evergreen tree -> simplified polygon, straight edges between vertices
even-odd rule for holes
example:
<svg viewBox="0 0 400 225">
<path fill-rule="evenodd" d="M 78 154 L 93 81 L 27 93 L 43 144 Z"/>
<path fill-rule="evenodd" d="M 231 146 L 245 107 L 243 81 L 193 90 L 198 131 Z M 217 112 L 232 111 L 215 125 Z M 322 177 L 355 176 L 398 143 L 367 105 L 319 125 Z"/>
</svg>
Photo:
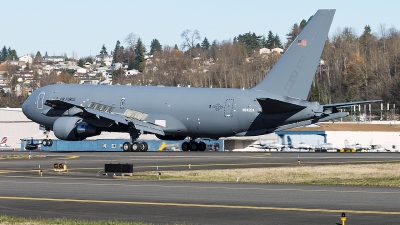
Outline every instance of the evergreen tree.
<svg viewBox="0 0 400 225">
<path fill-rule="evenodd" d="M 209 50 L 210 46 L 210 44 L 207 38 L 206 39 L 206 36 L 201 44 L 201 48 L 204 50 Z"/>
<path fill-rule="evenodd" d="M 93 64 L 93 58 L 89 56 L 89 57 L 86 58 L 85 61 L 90 63 Z"/>
<path fill-rule="evenodd" d="M 266 48 L 267 46 L 267 38 L 266 40 L 265 35 L 263 35 L 261 40 L 260 41 L 261 47 Z"/>
<path fill-rule="evenodd" d="M 80 60 L 79 58 L 77 66 L 78 65 L 80 67 L 84 67 L 84 62 L 81 58 Z"/>
<path fill-rule="evenodd" d="M 15 49 L 11 49 L 13 50 L 10 50 L 9 55 L 9 59 L 14 60 L 18 60 L 18 58 L 17 53 Z"/>
<path fill-rule="evenodd" d="M 371 27 L 368 25 L 367 24 L 364 28 L 364 32 L 363 33 L 360 37 L 359 39 L 360 43 L 360 44 L 364 49 L 368 47 L 369 43 L 368 44 L 370 37 L 371 39 L 372 34 L 371 33 Z"/>
<path fill-rule="evenodd" d="M 296 22 L 291 29 L 291 32 L 287 34 L 286 34 L 288 42 L 287 41 L 286 47 L 289 47 L 292 42 L 293 42 L 300 32 L 300 28 L 298 24 Z"/>
<path fill-rule="evenodd" d="M 160 43 L 157 39 L 153 39 L 150 46 L 150 54 L 153 55 L 155 51 L 156 52 L 160 52 L 162 51 L 162 47 Z"/>
<path fill-rule="evenodd" d="M 135 64 L 134 60 L 130 59 L 128 64 L 128 68 L 126 69 L 130 70 L 135 69 Z"/>
<path fill-rule="evenodd" d="M 306 26 L 307 22 L 304 18 L 300 23 L 300 27 L 299 25 L 300 29 L 301 30 Z"/>
<path fill-rule="evenodd" d="M 174 49 L 174 50 L 178 50 L 179 52 L 179 49 L 177 45 L 178 44 L 175 44 Z"/>
<path fill-rule="evenodd" d="M 117 40 L 115 48 L 113 54 L 113 61 L 114 63 L 121 62 L 122 62 L 122 50 L 120 45 L 120 41 L 118 40 Z"/>
<path fill-rule="evenodd" d="M 255 49 L 258 49 L 262 47 L 262 42 L 261 40 L 262 36 L 257 36 L 254 32 L 252 33 L 249 32 L 242 35 L 239 35 L 237 39 L 239 43 L 240 42 L 241 42 L 246 45 L 247 53 L 248 55 L 252 55 Z"/>
<path fill-rule="evenodd" d="M 210 58 L 214 60 L 216 60 L 217 55 L 216 55 L 218 50 L 218 46 L 216 41 L 214 40 L 210 48 Z"/>
<path fill-rule="evenodd" d="M 281 41 L 277 33 L 274 38 L 274 44 L 275 44 L 274 48 L 283 48 L 282 42 Z"/>
<path fill-rule="evenodd" d="M 141 40 L 141 38 L 139 38 L 136 45 L 134 50 L 135 54 L 135 57 L 133 67 L 141 72 L 143 72 L 145 68 L 145 60 L 144 55 L 145 51 L 146 51 L 144 46 Z"/>
<path fill-rule="evenodd" d="M 13 58 L 11 56 L 12 51 L 10 47 L 9 47 L 7 51 L 7 59 L 8 59 L 12 60 Z"/>
<path fill-rule="evenodd" d="M 37 51 L 37 52 L 33 61 L 33 63 L 38 63 L 43 60 L 42 56 L 40 52 L 41 51 Z"/>
<path fill-rule="evenodd" d="M 6 61 L 7 59 L 7 50 L 5 46 L 3 46 L 3 48 L 1 52 L 1 56 L 0 57 L 1 61 Z"/>
<path fill-rule="evenodd" d="M 272 32 L 271 29 L 268 33 L 267 40 L 266 39 L 266 44 L 265 48 L 266 46 L 269 50 L 270 49 L 274 48 L 275 44 L 275 37 Z"/>
<path fill-rule="evenodd" d="M 101 49 L 100 54 L 103 54 L 108 55 L 107 50 L 104 44 L 103 44 Z"/>
</svg>

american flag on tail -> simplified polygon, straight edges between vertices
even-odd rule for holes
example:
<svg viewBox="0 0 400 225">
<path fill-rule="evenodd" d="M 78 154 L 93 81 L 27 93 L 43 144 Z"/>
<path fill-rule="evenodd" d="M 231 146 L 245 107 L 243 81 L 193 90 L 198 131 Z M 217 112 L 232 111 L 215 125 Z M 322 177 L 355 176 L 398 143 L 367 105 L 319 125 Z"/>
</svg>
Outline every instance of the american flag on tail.
<svg viewBox="0 0 400 225">
<path fill-rule="evenodd" d="M 298 40 L 298 46 L 307 46 L 307 40 Z"/>
</svg>

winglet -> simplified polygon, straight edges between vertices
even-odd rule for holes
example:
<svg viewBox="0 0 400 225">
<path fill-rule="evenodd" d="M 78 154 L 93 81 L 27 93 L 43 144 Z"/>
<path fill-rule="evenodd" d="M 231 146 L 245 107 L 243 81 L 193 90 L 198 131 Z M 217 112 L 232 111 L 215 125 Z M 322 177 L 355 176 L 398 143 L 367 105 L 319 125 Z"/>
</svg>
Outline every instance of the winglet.
<svg viewBox="0 0 400 225">
<path fill-rule="evenodd" d="M 252 88 L 254 90 L 263 91 L 277 94 L 283 96 L 288 96 L 302 99 L 306 99 L 308 95 L 325 43 L 335 12 L 335 9 L 320 9 L 316 13 L 303 29 L 297 37 L 262 81 L 262 82 Z"/>
</svg>

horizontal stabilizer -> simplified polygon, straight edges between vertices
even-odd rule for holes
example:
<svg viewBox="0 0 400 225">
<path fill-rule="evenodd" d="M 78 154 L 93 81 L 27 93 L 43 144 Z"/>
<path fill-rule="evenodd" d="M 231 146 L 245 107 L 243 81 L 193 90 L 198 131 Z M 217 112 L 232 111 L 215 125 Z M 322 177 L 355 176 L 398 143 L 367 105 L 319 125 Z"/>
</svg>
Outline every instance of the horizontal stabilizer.
<svg viewBox="0 0 400 225">
<path fill-rule="evenodd" d="M 299 111 L 307 107 L 304 106 L 295 104 L 278 100 L 274 99 L 266 98 L 257 98 L 257 100 L 261 106 L 262 108 L 262 113 L 267 114 L 274 114 L 287 112 L 292 111 Z"/>
<path fill-rule="evenodd" d="M 348 115 L 348 112 L 337 112 L 339 113 L 334 113 L 329 115 L 325 117 L 323 117 L 317 120 L 319 121 L 316 122 L 322 122 L 334 119 L 345 117 Z"/>
<path fill-rule="evenodd" d="M 339 108 L 351 106 L 363 104 L 369 103 L 382 102 L 382 100 L 368 100 L 366 101 L 349 102 L 338 103 L 330 104 L 321 105 L 324 107 L 322 108 L 327 108 L 334 107 Z"/>
<path fill-rule="evenodd" d="M 297 127 L 305 126 L 309 125 L 313 123 L 312 120 L 305 120 L 307 121 L 303 121 L 296 123 L 294 123 L 278 127 L 272 128 L 273 129 L 268 129 L 268 133 L 290 129 Z"/>
<path fill-rule="evenodd" d="M 274 129 L 267 129 L 268 133 L 290 129 L 303 126 L 306 126 L 320 122 L 322 122 L 334 119 L 345 117 L 348 115 L 348 112 L 342 112 L 338 113 L 334 113 L 327 116 L 318 118 L 311 120 L 302 121 L 297 123 L 288 124 L 283 126 L 272 128 Z"/>
</svg>

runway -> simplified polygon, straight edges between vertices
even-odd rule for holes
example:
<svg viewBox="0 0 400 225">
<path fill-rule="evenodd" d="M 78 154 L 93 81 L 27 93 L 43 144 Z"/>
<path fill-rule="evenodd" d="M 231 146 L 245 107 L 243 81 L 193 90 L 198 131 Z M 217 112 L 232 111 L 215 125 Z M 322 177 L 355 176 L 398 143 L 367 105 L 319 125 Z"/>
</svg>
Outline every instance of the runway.
<svg viewBox="0 0 400 225">
<path fill-rule="evenodd" d="M 124 153 L 57 153 L 41 152 L 32 154 L 45 156 L 44 158 L 5 160 L 0 160 L 0 208 L 1 214 L 25 217 L 60 218 L 99 220 L 139 221 L 160 224 L 172 223 L 195 224 L 341 224 L 340 216 L 343 211 L 347 216 L 346 224 L 397 224 L 400 219 L 400 187 L 362 187 L 259 184 L 190 182 L 116 180 L 103 174 L 104 163 L 134 163 L 134 171 L 154 171 L 158 165 L 159 170 L 188 170 L 188 164 L 192 164 L 190 170 L 203 169 L 269 167 L 295 165 L 300 158 L 302 166 L 348 163 L 392 162 L 400 160 L 400 154 L 380 153 L 371 154 L 307 153 L 225 153 L 221 152 L 185 153 L 180 152 Z M 66 162 L 71 172 L 65 173 L 52 172 L 54 162 Z M 43 172 L 42 178 L 38 173 L 39 163 Z"/>
</svg>

